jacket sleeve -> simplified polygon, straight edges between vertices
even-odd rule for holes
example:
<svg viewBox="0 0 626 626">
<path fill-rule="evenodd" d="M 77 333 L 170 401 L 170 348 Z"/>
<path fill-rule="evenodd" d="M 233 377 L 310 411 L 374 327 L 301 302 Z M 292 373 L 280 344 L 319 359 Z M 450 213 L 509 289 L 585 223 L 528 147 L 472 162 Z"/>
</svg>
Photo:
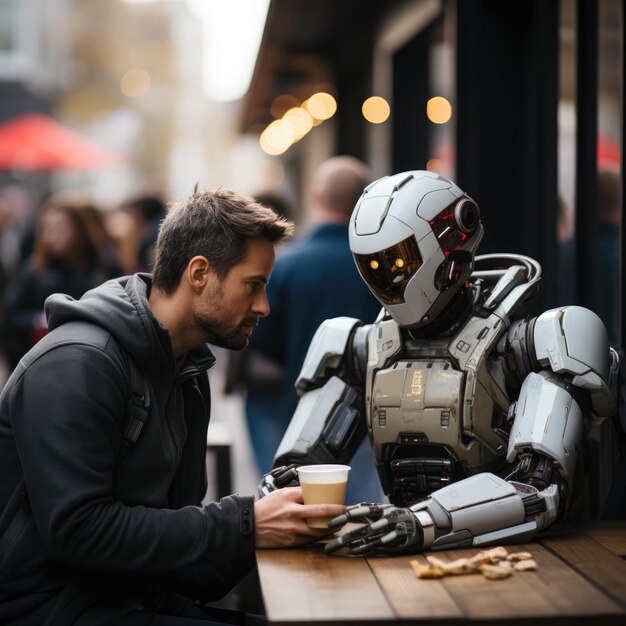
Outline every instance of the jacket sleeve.
<svg viewBox="0 0 626 626">
<path fill-rule="evenodd" d="M 116 468 L 121 450 L 121 426 L 127 403 L 125 374 L 106 351 L 91 346 L 63 345 L 55 348 L 30 365 L 12 392 L 10 418 L 36 525 L 46 547 L 53 558 L 80 569 L 96 571 L 163 572 L 194 565 L 213 565 L 251 556 L 254 552 L 253 497 L 230 496 L 202 507 L 186 506 L 177 510 L 144 505 L 135 502 L 130 506 L 116 497 Z"/>
<path fill-rule="evenodd" d="M 167 574 L 153 581 L 153 588 L 156 593 L 163 592 L 177 593 L 198 602 L 203 603 L 213 602 L 222 598 L 228 593 L 256 566 L 254 557 L 250 556 L 218 565 L 198 565 L 186 567 Z"/>
</svg>

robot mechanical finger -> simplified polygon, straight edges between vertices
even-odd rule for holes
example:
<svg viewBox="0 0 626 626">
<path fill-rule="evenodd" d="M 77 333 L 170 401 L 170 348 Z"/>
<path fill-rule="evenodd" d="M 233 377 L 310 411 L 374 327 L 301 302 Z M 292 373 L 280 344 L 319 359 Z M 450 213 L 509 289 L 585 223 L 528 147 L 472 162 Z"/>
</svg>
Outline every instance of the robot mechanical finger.
<svg viewBox="0 0 626 626">
<path fill-rule="evenodd" d="M 415 514 L 409 510 L 386 505 L 384 509 L 384 516 L 345 533 L 328 543 L 325 548 L 325 553 L 332 553 L 346 547 L 349 554 L 361 555 L 378 553 L 384 551 L 391 553 L 417 550 L 422 548 L 422 531 L 418 520 Z"/>
<path fill-rule="evenodd" d="M 384 531 L 380 529 L 374 529 L 371 524 L 365 524 L 355 529 L 346 532 L 327 543 L 325 547 L 325 553 L 330 554 L 336 552 L 345 547 L 349 548 L 349 553 L 353 553 L 352 550 L 362 547 L 368 546 L 372 543 L 372 539 L 378 541 L 380 537 L 384 535 Z"/>
<path fill-rule="evenodd" d="M 294 464 L 278 466 L 262 476 L 258 489 L 259 497 L 263 497 L 276 490 L 281 488 L 299 485 L 297 470 Z"/>
<path fill-rule="evenodd" d="M 347 512 L 328 521 L 329 529 L 338 528 L 348 522 L 371 522 L 381 518 L 384 514 L 385 510 L 393 506 L 387 504 L 359 503 L 348 508 Z"/>
</svg>

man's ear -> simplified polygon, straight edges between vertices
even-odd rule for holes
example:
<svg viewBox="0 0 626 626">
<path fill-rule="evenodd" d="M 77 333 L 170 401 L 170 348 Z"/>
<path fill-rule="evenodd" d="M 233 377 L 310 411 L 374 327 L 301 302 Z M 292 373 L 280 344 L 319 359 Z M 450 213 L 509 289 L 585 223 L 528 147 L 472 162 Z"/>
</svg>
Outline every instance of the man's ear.
<svg viewBox="0 0 626 626">
<path fill-rule="evenodd" d="M 190 286 L 193 290 L 199 293 L 204 289 L 211 276 L 214 272 L 208 260 L 203 256 L 199 255 L 192 258 L 189 262 L 187 266 L 185 275 Z"/>
</svg>

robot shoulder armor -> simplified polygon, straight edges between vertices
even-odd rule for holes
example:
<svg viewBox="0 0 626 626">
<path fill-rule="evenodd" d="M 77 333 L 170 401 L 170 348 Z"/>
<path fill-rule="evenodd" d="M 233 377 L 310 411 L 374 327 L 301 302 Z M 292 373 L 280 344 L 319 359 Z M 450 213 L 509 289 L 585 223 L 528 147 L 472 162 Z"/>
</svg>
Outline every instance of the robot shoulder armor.
<svg viewBox="0 0 626 626">
<path fill-rule="evenodd" d="M 338 369 L 349 346 L 350 339 L 356 327 L 361 326 L 362 322 L 356 318 L 344 317 L 338 317 L 325 320 L 318 328 L 310 344 L 299 375 L 296 381 L 296 387 L 298 391 L 305 391 L 313 386 L 317 386 L 326 380 Z"/>
<path fill-rule="evenodd" d="M 582 376 L 592 372 L 605 382 L 609 380 L 611 365 L 610 350 L 606 328 L 600 318 L 591 310 L 577 306 L 566 306 L 544 312 L 536 320 L 534 325 L 533 344 L 537 361 L 544 367 L 549 367 L 556 373 L 562 372 Z"/>
</svg>

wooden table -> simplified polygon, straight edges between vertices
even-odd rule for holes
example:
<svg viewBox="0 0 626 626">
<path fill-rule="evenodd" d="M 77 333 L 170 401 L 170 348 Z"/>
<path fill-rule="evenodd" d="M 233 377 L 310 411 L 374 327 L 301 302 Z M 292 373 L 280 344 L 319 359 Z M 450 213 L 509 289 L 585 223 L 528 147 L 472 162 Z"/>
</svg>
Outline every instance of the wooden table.
<svg viewBox="0 0 626 626">
<path fill-rule="evenodd" d="M 271 623 L 286 625 L 307 623 L 321 625 L 375 624 L 394 621 L 406 624 L 442 626 L 464 624 L 480 624 L 484 626 L 593 625 L 626 625 L 626 559 L 626 521 L 595 522 L 578 528 L 562 527 L 554 530 L 545 538 L 533 543 L 506 547 L 510 551 L 529 551 L 538 564 L 537 571 L 517 572 L 505 580 L 490 581 L 479 575 L 450 576 L 442 579 L 417 579 L 410 564 L 413 558 L 425 563 L 424 555 L 393 557 L 354 557 L 325 555 L 321 544 L 305 549 L 257 550 L 257 558 L 262 595 L 267 615 Z M 429 552 L 447 561 L 476 555 L 477 549 Z"/>
</svg>

